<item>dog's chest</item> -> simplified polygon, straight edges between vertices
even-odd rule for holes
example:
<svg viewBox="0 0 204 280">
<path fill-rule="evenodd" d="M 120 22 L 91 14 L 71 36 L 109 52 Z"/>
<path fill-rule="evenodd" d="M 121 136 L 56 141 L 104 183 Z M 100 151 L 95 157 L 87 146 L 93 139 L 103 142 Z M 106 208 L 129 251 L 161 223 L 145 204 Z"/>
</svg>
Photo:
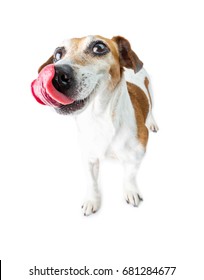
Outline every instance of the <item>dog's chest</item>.
<svg viewBox="0 0 204 280">
<path fill-rule="evenodd" d="M 83 115 L 76 118 L 79 134 L 79 138 L 83 151 L 83 152 L 92 157 L 103 157 L 111 143 L 115 133 L 115 129 L 112 122 L 111 122 L 109 118 L 106 117 L 106 115 L 96 116 L 92 116 L 84 114 Z"/>
</svg>

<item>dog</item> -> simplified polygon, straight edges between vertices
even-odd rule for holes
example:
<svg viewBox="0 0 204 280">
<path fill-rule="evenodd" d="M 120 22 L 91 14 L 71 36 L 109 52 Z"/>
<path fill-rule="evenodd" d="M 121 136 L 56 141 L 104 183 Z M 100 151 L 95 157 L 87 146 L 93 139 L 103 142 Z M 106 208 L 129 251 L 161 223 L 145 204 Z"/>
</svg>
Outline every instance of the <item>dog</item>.
<svg viewBox="0 0 204 280">
<path fill-rule="evenodd" d="M 87 196 L 82 206 L 83 213 L 86 217 L 98 211 L 101 203 L 101 198 L 98 183 L 99 168 L 101 159 L 110 155 L 115 157 L 122 163 L 124 170 L 124 197 L 128 204 L 137 207 L 143 199 L 138 187 L 137 180 L 138 169 L 146 151 L 149 130 L 156 132 L 158 131 L 158 127 L 152 113 L 152 91 L 149 77 L 143 66 L 142 62 L 132 49 L 128 40 L 120 36 L 116 36 L 111 39 L 108 39 L 101 36 L 89 36 L 81 38 L 75 38 L 67 40 L 58 46 L 52 55 L 39 69 L 39 73 L 42 77 L 32 85 L 32 92 L 37 101 L 43 104 L 52 106 L 58 113 L 63 114 L 74 115 L 80 136 L 87 182 Z"/>
</svg>

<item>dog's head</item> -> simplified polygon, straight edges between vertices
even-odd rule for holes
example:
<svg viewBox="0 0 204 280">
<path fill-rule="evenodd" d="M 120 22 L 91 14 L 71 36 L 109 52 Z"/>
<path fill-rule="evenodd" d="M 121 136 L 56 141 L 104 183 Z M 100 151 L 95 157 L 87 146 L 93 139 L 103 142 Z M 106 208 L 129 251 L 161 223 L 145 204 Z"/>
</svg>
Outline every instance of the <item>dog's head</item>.
<svg viewBox="0 0 204 280">
<path fill-rule="evenodd" d="M 70 39 L 65 41 L 55 50 L 53 55 L 39 68 L 39 73 L 42 77 L 38 79 L 38 84 L 34 84 L 33 94 L 40 103 L 42 103 L 53 106 L 59 113 L 69 114 L 70 113 L 81 112 L 88 104 L 94 95 L 105 90 L 112 92 L 120 81 L 124 67 L 133 69 L 136 72 L 140 70 L 143 64 L 132 50 L 129 42 L 124 38 L 119 36 L 109 39 L 99 36 L 86 36 L 88 37 Z M 44 78 L 45 74 L 49 76 Z"/>
</svg>

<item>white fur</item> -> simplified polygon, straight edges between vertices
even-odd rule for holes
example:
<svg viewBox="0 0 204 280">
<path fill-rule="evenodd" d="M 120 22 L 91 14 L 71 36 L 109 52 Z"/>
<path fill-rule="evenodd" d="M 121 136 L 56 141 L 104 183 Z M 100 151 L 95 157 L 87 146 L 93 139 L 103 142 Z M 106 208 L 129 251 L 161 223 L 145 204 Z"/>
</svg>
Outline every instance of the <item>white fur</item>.
<svg viewBox="0 0 204 280">
<path fill-rule="evenodd" d="M 106 90 L 99 92 L 84 111 L 78 115 L 76 115 L 76 119 L 80 135 L 79 139 L 81 142 L 84 160 L 88 186 L 86 199 L 82 207 L 83 209 L 84 215 L 89 215 L 97 211 L 100 206 L 100 194 L 98 188 L 98 177 L 100 161 L 103 158 L 111 154 L 121 161 L 124 168 L 124 194 L 126 201 L 134 206 L 138 206 L 140 201 L 142 198 L 137 185 L 136 178 L 137 172 L 145 152 L 145 150 L 136 137 L 137 133 L 137 126 L 135 119 L 134 110 L 127 89 L 125 77 L 124 75 L 112 94 Z M 143 70 L 137 74 L 130 70 L 133 80 L 130 81 L 138 84 L 136 85 L 142 85 L 142 78 L 147 73 Z M 102 100 L 107 100 L 105 105 Z M 143 86 L 140 87 L 145 90 Z"/>
</svg>

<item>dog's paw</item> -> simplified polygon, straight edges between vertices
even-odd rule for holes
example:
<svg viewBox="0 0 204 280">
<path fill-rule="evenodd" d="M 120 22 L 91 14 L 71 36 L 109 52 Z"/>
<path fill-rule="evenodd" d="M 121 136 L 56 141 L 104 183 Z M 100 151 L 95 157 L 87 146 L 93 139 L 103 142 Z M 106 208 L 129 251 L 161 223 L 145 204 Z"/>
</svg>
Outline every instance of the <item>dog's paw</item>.
<svg viewBox="0 0 204 280">
<path fill-rule="evenodd" d="M 128 190 L 127 189 L 124 193 L 125 199 L 128 204 L 130 204 L 135 207 L 138 207 L 141 201 L 143 201 L 143 199 L 141 195 L 136 191 Z"/>
<path fill-rule="evenodd" d="M 84 216 L 88 216 L 95 213 L 99 210 L 100 206 L 100 200 L 98 199 L 94 199 L 90 200 L 86 200 L 84 203 L 83 202 L 82 209 Z"/>
<path fill-rule="evenodd" d="M 160 129 L 159 128 L 156 123 L 152 123 L 149 127 L 150 130 L 154 132 L 156 132 Z"/>
<path fill-rule="evenodd" d="M 156 132 L 160 129 L 159 128 L 152 114 L 153 113 L 149 114 L 149 115 L 146 121 L 146 125 L 148 129 L 154 132 Z"/>
</svg>

